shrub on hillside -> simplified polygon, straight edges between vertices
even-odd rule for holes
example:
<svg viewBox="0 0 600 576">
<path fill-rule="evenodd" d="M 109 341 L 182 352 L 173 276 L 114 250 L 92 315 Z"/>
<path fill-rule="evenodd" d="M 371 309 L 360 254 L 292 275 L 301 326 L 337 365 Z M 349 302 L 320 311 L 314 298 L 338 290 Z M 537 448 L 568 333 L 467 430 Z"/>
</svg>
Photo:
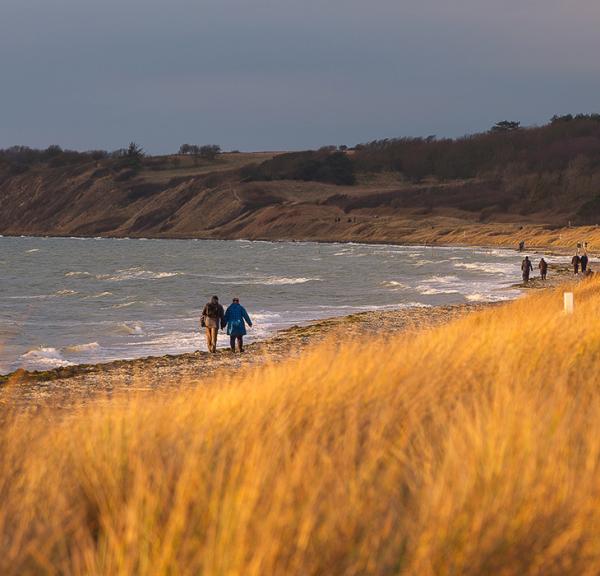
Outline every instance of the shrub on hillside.
<svg viewBox="0 0 600 576">
<path fill-rule="evenodd" d="M 354 164 L 351 158 L 342 152 L 326 150 L 297 152 L 279 155 L 259 165 L 253 165 L 242 169 L 242 176 L 248 180 L 293 180 L 316 181 L 341 185 L 351 185 L 355 183 Z"/>
</svg>

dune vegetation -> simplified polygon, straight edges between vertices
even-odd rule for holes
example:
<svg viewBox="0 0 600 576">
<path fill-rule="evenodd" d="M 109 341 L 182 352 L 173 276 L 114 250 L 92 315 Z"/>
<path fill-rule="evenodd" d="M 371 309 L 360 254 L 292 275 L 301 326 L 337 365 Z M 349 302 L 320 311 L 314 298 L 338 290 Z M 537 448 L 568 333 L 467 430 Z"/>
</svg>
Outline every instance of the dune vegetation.
<svg viewBox="0 0 600 576">
<path fill-rule="evenodd" d="M 0 573 L 277 575 L 390 574 L 598 574 L 600 570 L 600 398 L 597 375 L 600 371 L 600 281 L 588 280 L 575 287 L 575 313 L 567 316 L 562 310 L 562 289 L 533 294 L 510 304 L 486 309 L 432 330 L 413 330 L 390 341 L 378 336 L 368 341 L 326 342 L 298 359 L 217 379 L 181 392 L 123 397 L 75 411 L 7 414 L 11 389 L 5 388 L 0 440 Z"/>
</svg>

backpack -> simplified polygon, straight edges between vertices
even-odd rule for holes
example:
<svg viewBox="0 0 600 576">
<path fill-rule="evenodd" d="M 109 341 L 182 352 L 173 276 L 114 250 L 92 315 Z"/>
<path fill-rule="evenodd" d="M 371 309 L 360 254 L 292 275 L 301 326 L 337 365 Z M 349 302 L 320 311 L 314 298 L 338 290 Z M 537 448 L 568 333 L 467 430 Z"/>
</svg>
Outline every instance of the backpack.
<svg viewBox="0 0 600 576">
<path fill-rule="evenodd" d="M 211 302 L 207 304 L 206 311 L 206 316 L 210 318 L 216 319 L 220 317 L 219 310 L 219 305 Z"/>
</svg>

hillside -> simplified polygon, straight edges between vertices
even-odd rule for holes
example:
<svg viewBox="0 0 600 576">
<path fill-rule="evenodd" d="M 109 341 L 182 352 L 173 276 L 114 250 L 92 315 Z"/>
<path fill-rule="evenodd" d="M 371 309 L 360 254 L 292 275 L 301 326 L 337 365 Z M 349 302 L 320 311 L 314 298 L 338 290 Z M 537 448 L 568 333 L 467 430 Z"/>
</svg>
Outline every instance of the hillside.
<svg viewBox="0 0 600 576">
<path fill-rule="evenodd" d="M 0 234 L 167 237 L 333 240 L 345 241 L 513 244 L 522 237 L 532 243 L 562 245 L 585 239 L 600 243 L 596 225 L 600 223 L 600 120 L 595 116 L 557 118 L 542 128 L 518 128 L 501 125 L 490 132 L 456 140 L 406 139 L 377 141 L 348 150 L 325 149 L 300 153 L 229 153 L 206 159 L 183 155 L 140 158 L 134 163 L 95 153 L 38 159 L 28 164 L 11 163 L 11 154 L 0 155 Z"/>
</svg>

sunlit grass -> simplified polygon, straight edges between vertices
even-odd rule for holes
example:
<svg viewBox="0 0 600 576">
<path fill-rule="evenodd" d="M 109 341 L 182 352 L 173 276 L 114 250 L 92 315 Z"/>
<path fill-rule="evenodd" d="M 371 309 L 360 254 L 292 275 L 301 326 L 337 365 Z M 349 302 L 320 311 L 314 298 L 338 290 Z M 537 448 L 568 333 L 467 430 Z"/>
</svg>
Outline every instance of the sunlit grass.
<svg viewBox="0 0 600 576">
<path fill-rule="evenodd" d="M 586 281 L 576 288 L 576 313 L 564 315 L 561 291 L 537 294 L 508 305 L 484 311 L 427 332 L 337 344 L 328 342 L 296 361 L 216 380 L 192 391 L 140 397 L 62 414 L 14 414 L 0 428 L 0 573 L 133 574 L 419 574 L 598 574 L 600 563 L 600 281 Z"/>
</svg>

